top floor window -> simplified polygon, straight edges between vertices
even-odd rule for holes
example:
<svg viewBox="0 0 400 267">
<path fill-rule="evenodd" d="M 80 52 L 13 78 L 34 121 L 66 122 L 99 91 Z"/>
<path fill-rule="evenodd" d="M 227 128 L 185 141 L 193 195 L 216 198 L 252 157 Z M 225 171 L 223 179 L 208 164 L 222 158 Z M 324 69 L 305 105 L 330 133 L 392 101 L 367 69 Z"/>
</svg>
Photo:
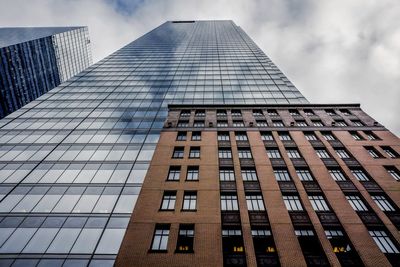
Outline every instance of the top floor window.
<svg viewBox="0 0 400 267">
<path fill-rule="evenodd" d="M 229 135 L 229 133 L 227 132 L 218 132 L 217 137 L 218 141 L 228 141 L 230 140 Z"/>
<path fill-rule="evenodd" d="M 241 117 L 242 115 L 241 111 L 239 110 L 232 110 L 231 113 L 232 117 Z"/>
<path fill-rule="evenodd" d="M 273 136 L 271 132 L 261 132 L 261 139 L 264 141 L 272 141 L 274 140 Z"/>
<path fill-rule="evenodd" d="M 278 116 L 278 114 L 276 110 L 268 109 L 270 110 L 267 110 L 268 115 L 271 116 Z"/>
<path fill-rule="evenodd" d="M 198 110 L 195 112 L 195 116 L 198 117 L 204 117 L 205 115 L 205 111 L 203 110 Z"/>
<path fill-rule="evenodd" d="M 189 110 L 182 110 L 180 114 L 180 117 L 190 117 L 191 113 Z"/>
</svg>

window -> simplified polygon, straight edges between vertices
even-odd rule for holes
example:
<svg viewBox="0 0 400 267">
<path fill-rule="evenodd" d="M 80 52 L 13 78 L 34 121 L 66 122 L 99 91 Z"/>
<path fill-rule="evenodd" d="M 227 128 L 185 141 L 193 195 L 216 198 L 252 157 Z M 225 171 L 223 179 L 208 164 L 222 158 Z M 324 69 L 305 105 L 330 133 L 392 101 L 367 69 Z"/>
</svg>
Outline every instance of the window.
<svg viewBox="0 0 400 267">
<path fill-rule="evenodd" d="M 347 151 L 343 149 L 335 149 L 336 152 L 338 156 L 342 159 L 346 159 L 350 158 L 350 157 Z"/>
<path fill-rule="evenodd" d="M 217 137 L 218 141 L 228 141 L 230 140 L 229 135 L 229 133 L 227 132 L 218 132 L 218 133 Z"/>
<path fill-rule="evenodd" d="M 233 181 L 235 180 L 234 169 L 232 168 L 221 168 L 219 171 L 219 177 L 220 181 Z"/>
<path fill-rule="evenodd" d="M 252 157 L 251 150 L 248 148 L 239 148 L 238 151 L 238 155 L 240 159 L 251 159 Z"/>
<path fill-rule="evenodd" d="M 181 110 L 180 117 L 190 117 L 191 113 L 189 110 L 183 110 L 182 112 Z"/>
<path fill-rule="evenodd" d="M 224 229 L 223 227 L 222 231 L 222 235 L 223 253 L 226 254 L 230 254 L 232 255 L 239 254 L 239 255 L 244 253 L 244 247 L 242 235 L 241 230 L 236 228 L 231 229 L 233 228 Z"/>
<path fill-rule="evenodd" d="M 345 181 L 347 180 L 346 177 L 340 169 L 328 169 L 329 173 L 334 180 L 337 181 Z"/>
<path fill-rule="evenodd" d="M 217 110 L 217 116 L 219 117 L 223 117 L 227 116 L 227 114 L 226 110 Z"/>
<path fill-rule="evenodd" d="M 400 253 L 398 249 L 392 241 L 386 232 L 384 231 L 374 230 L 376 231 L 369 231 L 369 233 L 379 248 L 383 253 Z"/>
<path fill-rule="evenodd" d="M 379 139 L 373 132 L 369 131 L 364 131 L 364 133 L 368 138 L 370 140 L 379 140 Z"/>
<path fill-rule="evenodd" d="M 186 180 L 191 181 L 199 180 L 199 166 L 188 166 Z"/>
<path fill-rule="evenodd" d="M 198 120 L 194 121 L 193 127 L 200 128 L 201 128 L 205 126 L 205 122 L 203 121 Z"/>
<path fill-rule="evenodd" d="M 326 202 L 323 196 L 319 195 L 315 195 L 313 196 L 308 196 L 309 199 L 314 210 L 315 211 L 328 211 L 330 210 L 327 203 Z"/>
<path fill-rule="evenodd" d="M 392 166 L 385 166 L 385 168 L 387 171 L 395 180 L 400 181 L 400 172 L 396 167 Z"/>
<path fill-rule="evenodd" d="M 349 132 L 355 141 L 356 140 L 363 140 L 363 139 L 358 133 L 353 131 L 354 132 Z"/>
<path fill-rule="evenodd" d="M 336 122 L 335 120 L 335 125 L 340 127 L 344 127 L 348 125 L 347 124 L 345 121 L 341 120 L 337 120 Z"/>
<path fill-rule="evenodd" d="M 201 141 L 201 132 L 192 132 L 192 135 L 191 140 L 194 141 Z"/>
<path fill-rule="evenodd" d="M 286 207 L 288 211 L 302 211 L 303 209 L 303 208 L 300 201 L 299 197 L 295 195 L 283 195 L 283 199 Z"/>
<path fill-rule="evenodd" d="M 232 117 L 238 117 L 242 116 L 241 111 L 239 110 L 232 110 L 231 113 Z"/>
<path fill-rule="evenodd" d="M 325 139 L 329 141 L 332 141 L 337 139 L 333 136 L 333 134 L 329 132 L 323 132 L 322 134 Z"/>
<path fill-rule="evenodd" d="M 193 248 L 194 242 L 194 225 L 192 224 L 180 224 L 179 229 L 177 242 L 176 251 L 174 252 L 181 253 L 192 253 L 194 250 L 194 246 Z"/>
<path fill-rule="evenodd" d="M 268 157 L 272 159 L 273 158 L 281 158 L 281 155 L 278 149 L 268 149 L 266 150 L 267 152 Z"/>
<path fill-rule="evenodd" d="M 355 211 L 368 211 L 368 209 L 364 202 L 363 202 L 359 196 L 355 195 L 347 195 L 346 198 L 352 207 Z"/>
<path fill-rule="evenodd" d="M 382 151 L 383 149 L 385 153 L 391 158 L 398 158 L 399 156 L 397 152 L 393 149 L 390 147 L 384 146 L 380 147 L 382 148 Z"/>
<path fill-rule="evenodd" d="M 308 169 L 296 169 L 296 172 L 298 176 L 301 181 L 313 181 L 314 179 L 311 173 Z"/>
<path fill-rule="evenodd" d="M 296 119 L 295 124 L 300 127 L 304 127 L 308 126 L 306 122 L 303 120 L 297 120 Z"/>
<path fill-rule="evenodd" d="M 195 112 L 195 116 L 198 117 L 204 117 L 205 115 L 205 111 L 203 110 L 198 110 Z"/>
<path fill-rule="evenodd" d="M 217 127 L 228 127 L 228 121 L 224 120 L 217 120 Z"/>
<path fill-rule="evenodd" d="M 323 121 L 317 120 L 313 120 L 312 122 L 313 126 L 320 127 L 324 126 L 325 125 L 321 122 Z"/>
<path fill-rule="evenodd" d="M 288 171 L 289 170 L 283 169 L 275 169 L 274 172 L 274 176 L 275 174 L 276 181 L 291 181 L 291 177 Z"/>
<path fill-rule="evenodd" d="M 220 199 L 221 201 L 221 210 L 224 211 L 235 211 L 239 210 L 237 196 L 232 194 L 223 194 Z"/>
<path fill-rule="evenodd" d="M 185 120 L 179 120 L 177 126 L 177 127 L 181 128 L 188 127 L 189 125 L 189 121 Z"/>
<path fill-rule="evenodd" d="M 165 251 L 167 250 L 167 246 L 169 234 L 169 231 L 170 225 L 163 225 L 157 224 L 154 233 L 153 240 L 152 242 L 151 251 Z"/>
<path fill-rule="evenodd" d="M 379 158 L 383 157 L 381 155 L 375 148 L 371 147 L 365 147 L 365 148 L 372 158 Z"/>
<path fill-rule="evenodd" d="M 334 110 L 330 109 L 329 110 L 325 110 L 326 113 L 331 116 L 336 115 Z"/>
<path fill-rule="evenodd" d="M 272 110 L 271 109 L 267 110 L 268 115 L 271 116 L 278 116 L 278 114 L 276 110 Z"/>
<path fill-rule="evenodd" d="M 236 140 L 239 141 L 248 141 L 248 138 L 245 132 L 236 132 L 235 135 Z"/>
<path fill-rule="evenodd" d="M 169 181 L 179 181 L 180 176 L 180 172 L 181 168 L 180 166 L 171 166 L 169 170 L 168 176 L 167 179 Z"/>
<path fill-rule="evenodd" d="M 272 123 L 274 127 L 284 127 L 284 123 L 280 120 L 273 120 L 273 122 Z"/>
<path fill-rule="evenodd" d="M 197 196 L 197 192 L 189 192 L 185 191 L 184 193 L 182 209 L 184 211 L 195 211 L 196 209 Z"/>
<path fill-rule="evenodd" d="M 356 180 L 363 181 L 368 181 L 370 180 L 368 176 L 363 169 L 358 168 L 356 169 L 351 169 L 352 174 L 358 179 Z"/>
<path fill-rule="evenodd" d="M 187 139 L 187 133 L 185 132 L 179 132 L 178 131 L 176 140 L 179 141 L 186 141 Z"/>
<path fill-rule="evenodd" d="M 235 120 L 234 120 L 232 124 L 234 128 L 235 127 L 244 127 L 244 125 L 243 121 Z"/>
<path fill-rule="evenodd" d="M 317 141 L 318 139 L 316 135 L 314 133 L 310 132 L 304 132 L 304 133 L 306 140 L 311 141 Z"/>
<path fill-rule="evenodd" d="M 160 210 L 167 211 L 173 210 L 175 209 L 176 197 L 176 192 L 174 191 L 165 191 L 163 197 L 161 205 Z"/>
<path fill-rule="evenodd" d="M 292 139 L 289 133 L 285 132 L 279 132 L 278 135 L 279 135 L 279 139 L 283 141 L 288 141 L 292 140 Z"/>
<path fill-rule="evenodd" d="M 341 109 L 340 112 L 344 115 L 348 116 L 351 115 L 349 111 L 350 110 L 345 109 Z"/>
<path fill-rule="evenodd" d="M 267 121 L 263 120 L 256 120 L 256 123 L 258 127 L 267 127 L 268 126 Z"/>
<path fill-rule="evenodd" d="M 395 211 L 395 209 L 391 204 L 385 197 L 386 196 L 380 195 L 373 195 L 375 196 L 371 196 L 371 197 L 379 207 L 382 211 L 388 212 Z"/>
<path fill-rule="evenodd" d="M 290 115 L 295 116 L 296 116 L 300 115 L 298 111 L 296 110 L 289 110 Z"/>
<path fill-rule="evenodd" d="M 242 168 L 241 173 L 243 181 L 256 181 L 258 180 L 256 170 L 253 168 Z"/>
<path fill-rule="evenodd" d="M 287 153 L 289 158 L 294 159 L 298 159 L 302 158 L 299 151 L 296 149 L 287 149 Z"/>
<path fill-rule="evenodd" d="M 184 154 L 184 148 L 182 147 L 175 147 L 173 153 L 172 158 L 183 158 Z"/>
<path fill-rule="evenodd" d="M 316 149 L 316 152 L 319 158 L 330 158 L 330 157 L 329 153 L 325 150 L 327 149 Z"/>
<path fill-rule="evenodd" d="M 200 147 L 191 147 L 190 149 L 189 158 L 200 158 Z"/>
<path fill-rule="evenodd" d="M 232 154 L 231 149 L 225 148 L 219 148 L 218 153 L 219 159 L 230 159 L 232 158 Z"/>
<path fill-rule="evenodd" d="M 247 207 L 249 211 L 264 211 L 265 209 L 263 201 L 262 195 L 258 195 L 254 194 L 256 195 L 246 195 L 246 197 Z"/>
<path fill-rule="evenodd" d="M 315 113 L 311 110 L 304 110 L 304 113 L 308 116 L 313 116 L 314 114 Z"/>
<path fill-rule="evenodd" d="M 357 126 L 360 127 L 365 125 L 359 120 L 354 120 L 351 122 L 355 125 L 353 126 Z"/>
<path fill-rule="evenodd" d="M 262 110 L 253 110 L 253 116 L 257 117 L 258 116 L 263 116 L 263 114 Z"/>
<path fill-rule="evenodd" d="M 273 136 L 271 132 L 261 132 L 261 139 L 264 141 L 272 141 L 274 140 Z"/>
</svg>

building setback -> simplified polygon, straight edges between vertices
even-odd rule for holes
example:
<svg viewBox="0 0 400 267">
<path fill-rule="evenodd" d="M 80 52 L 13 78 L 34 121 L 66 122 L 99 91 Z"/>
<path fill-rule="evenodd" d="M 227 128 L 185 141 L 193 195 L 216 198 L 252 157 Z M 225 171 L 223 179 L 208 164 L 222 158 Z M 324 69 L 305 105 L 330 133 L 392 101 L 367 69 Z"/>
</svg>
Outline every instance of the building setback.
<svg viewBox="0 0 400 267">
<path fill-rule="evenodd" d="M 0 118 L 4 117 L 47 92 L 86 68 L 91 64 L 90 42 L 87 27 L 19 27 L 17 28 L 0 28 Z"/>
</svg>

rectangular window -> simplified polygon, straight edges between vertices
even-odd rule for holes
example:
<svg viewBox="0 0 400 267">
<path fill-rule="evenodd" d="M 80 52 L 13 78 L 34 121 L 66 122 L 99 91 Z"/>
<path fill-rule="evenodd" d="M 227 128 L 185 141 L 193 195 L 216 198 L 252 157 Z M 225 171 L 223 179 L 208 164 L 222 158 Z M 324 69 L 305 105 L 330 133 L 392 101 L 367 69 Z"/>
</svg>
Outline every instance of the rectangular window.
<svg viewBox="0 0 400 267">
<path fill-rule="evenodd" d="M 327 149 L 316 149 L 316 152 L 319 158 L 330 158 L 330 157 L 329 153 L 325 150 Z"/>
<path fill-rule="evenodd" d="M 308 196 L 309 199 L 314 210 L 315 211 L 328 211 L 330 210 L 326 201 L 323 196 L 319 195 L 316 195 L 312 196 Z"/>
<path fill-rule="evenodd" d="M 248 141 L 248 138 L 245 132 L 235 132 L 235 137 L 237 141 Z"/>
<path fill-rule="evenodd" d="M 205 115 L 205 111 L 203 110 L 198 110 L 195 112 L 195 116 L 198 117 L 204 117 Z"/>
<path fill-rule="evenodd" d="M 176 197 L 176 192 L 174 191 L 165 191 L 163 197 L 161 205 L 160 210 L 165 211 L 170 211 L 175 209 Z"/>
<path fill-rule="evenodd" d="M 390 147 L 387 146 L 383 146 L 381 147 L 384 152 L 391 158 L 398 158 L 399 156 L 399 155 L 395 150 Z"/>
<path fill-rule="evenodd" d="M 284 123 L 280 120 L 273 120 L 273 122 L 272 123 L 274 127 L 284 127 Z"/>
<path fill-rule="evenodd" d="M 253 110 L 253 116 L 258 117 L 259 116 L 263 116 L 263 114 L 262 110 Z"/>
<path fill-rule="evenodd" d="M 184 193 L 182 209 L 184 211 L 194 211 L 196 210 L 197 198 L 197 192 L 191 192 L 185 191 Z"/>
<path fill-rule="evenodd" d="M 191 140 L 194 141 L 201 141 L 201 132 L 192 132 L 192 135 Z"/>
<path fill-rule="evenodd" d="M 355 195 L 347 195 L 346 198 L 352 207 L 355 211 L 368 211 L 368 209 L 364 202 L 363 201 L 359 196 Z"/>
<path fill-rule="evenodd" d="M 242 168 L 241 173 L 243 181 L 256 181 L 258 180 L 256 170 L 253 168 Z"/>
<path fill-rule="evenodd" d="M 221 204 L 221 210 L 224 211 L 235 211 L 239 210 L 237 196 L 232 194 L 224 194 L 220 196 Z"/>
<path fill-rule="evenodd" d="M 241 111 L 239 110 L 232 110 L 231 113 L 232 117 L 241 117 L 242 115 Z"/>
<path fill-rule="evenodd" d="M 368 176 L 363 169 L 357 168 L 355 169 L 351 169 L 352 174 L 358 179 L 356 180 L 363 181 L 368 181 L 370 180 Z"/>
<path fill-rule="evenodd" d="M 225 148 L 219 148 L 218 153 L 219 159 L 230 159 L 232 158 L 232 154 L 231 149 Z"/>
<path fill-rule="evenodd" d="M 264 141 L 272 141 L 274 140 L 273 136 L 271 132 L 261 132 L 261 139 Z"/>
<path fill-rule="evenodd" d="M 217 117 L 223 117 L 227 116 L 227 114 L 226 110 L 217 110 Z"/>
<path fill-rule="evenodd" d="M 268 109 L 270 110 L 267 110 L 268 115 L 271 116 L 278 116 L 278 114 L 276 110 Z"/>
<path fill-rule="evenodd" d="M 194 120 L 193 127 L 199 128 L 203 128 L 205 126 L 205 122 L 204 121 L 196 120 L 195 122 Z"/>
<path fill-rule="evenodd" d="M 311 170 L 305 169 L 301 168 L 303 169 L 296 169 L 296 172 L 298 176 L 301 181 L 313 181 L 314 179 L 310 171 Z"/>
<path fill-rule="evenodd" d="M 186 141 L 187 139 L 187 133 L 185 132 L 178 132 L 176 140 L 179 141 Z"/>
<path fill-rule="evenodd" d="M 243 121 L 235 120 L 232 122 L 232 126 L 235 127 L 244 127 L 244 122 Z"/>
<path fill-rule="evenodd" d="M 183 110 L 182 112 L 181 110 L 180 117 L 190 117 L 191 113 L 189 110 Z"/>
<path fill-rule="evenodd" d="M 258 127 L 267 127 L 268 125 L 267 121 L 263 120 L 256 120 L 256 123 Z"/>
<path fill-rule="evenodd" d="M 298 159 L 302 158 L 299 151 L 296 149 L 287 149 L 287 154 L 289 158 L 294 159 Z"/>
<path fill-rule="evenodd" d="M 189 125 L 189 121 L 185 120 L 179 120 L 177 126 L 178 128 L 182 128 L 190 126 Z"/>
<path fill-rule="evenodd" d="M 276 181 L 291 181 L 291 177 L 287 169 L 275 169 L 274 172 L 274 176 L 275 174 Z"/>
<path fill-rule="evenodd" d="M 296 110 L 289 110 L 290 115 L 295 116 L 299 116 L 300 115 L 298 111 Z"/>
<path fill-rule="evenodd" d="M 247 207 L 249 211 L 264 211 L 265 209 L 263 201 L 262 195 L 246 195 L 246 197 Z"/>
<path fill-rule="evenodd" d="M 166 251 L 168 242 L 170 225 L 168 224 L 157 224 L 154 232 L 152 244 L 151 249 L 151 251 Z"/>
<path fill-rule="evenodd" d="M 304 112 L 307 116 L 311 116 L 315 115 L 313 111 L 311 110 L 304 110 Z"/>
<path fill-rule="evenodd" d="M 304 132 L 304 134 L 305 138 L 309 141 L 317 141 L 318 139 L 316 135 L 314 133 L 310 132 Z"/>
<path fill-rule="evenodd" d="M 347 126 L 347 123 L 345 121 L 341 120 L 337 120 L 336 122 L 335 120 L 335 125 L 339 127 L 343 127 Z"/>
<path fill-rule="evenodd" d="M 388 235 L 385 231 L 381 231 L 378 230 L 374 231 L 369 231 L 369 233 L 374 240 L 377 245 L 381 251 L 381 252 L 386 253 L 400 253 L 398 249 L 392 241 Z"/>
<path fill-rule="evenodd" d="M 373 147 L 365 147 L 365 148 L 372 158 L 380 158 L 383 156 Z"/>
<path fill-rule="evenodd" d="M 177 243 L 176 249 L 175 253 L 193 253 L 194 249 L 194 225 L 192 224 L 180 224 L 179 229 Z"/>
<path fill-rule="evenodd" d="M 234 169 L 232 168 L 221 168 L 219 171 L 219 180 L 222 181 L 235 181 Z"/>
<path fill-rule="evenodd" d="M 358 133 L 353 131 L 354 132 L 349 132 L 355 141 L 356 140 L 363 140 L 363 139 Z"/>
<path fill-rule="evenodd" d="M 379 138 L 371 131 L 364 131 L 364 133 L 368 138 L 370 140 L 379 140 Z"/>
<path fill-rule="evenodd" d="M 379 207 L 382 211 L 391 212 L 391 211 L 395 211 L 395 209 L 391 204 L 385 197 L 386 196 L 380 195 L 373 195 L 375 196 L 371 196 L 371 197 Z"/>
<path fill-rule="evenodd" d="M 332 116 L 336 115 L 335 111 L 331 109 L 329 110 L 325 110 L 325 111 L 328 115 Z"/>
<path fill-rule="evenodd" d="M 329 173 L 334 180 L 337 181 L 345 181 L 347 180 L 346 177 L 340 169 L 328 169 Z"/>
<path fill-rule="evenodd" d="M 292 140 L 292 139 L 289 133 L 285 132 L 279 132 L 278 135 L 279 135 L 279 139 L 283 141 L 288 141 Z"/>
<path fill-rule="evenodd" d="M 341 109 L 340 111 L 343 115 L 347 116 L 351 115 L 350 111 L 346 109 Z"/>
<path fill-rule="evenodd" d="M 346 150 L 342 149 L 335 149 L 336 152 L 338 156 L 342 159 L 346 159 L 350 158 L 350 156 Z"/>
<path fill-rule="evenodd" d="M 218 132 L 218 133 L 217 137 L 218 141 L 228 141 L 230 140 L 229 135 L 229 133 L 227 132 Z"/>
<path fill-rule="evenodd" d="M 182 147 L 175 147 L 173 153 L 172 158 L 183 158 L 184 154 L 184 148 Z"/>
<path fill-rule="evenodd" d="M 400 181 L 400 171 L 394 166 L 385 166 L 385 168 L 390 175 L 397 181 Z"/>
<path fill-rule="evenodd" d="M 320 127 L 324 126 L 325 125 L 321 122 L 323 121 L 317 120 L 312 120 L 312 122 L 313 126 Z"/>
<path fill-rule="evenodd" d="M 267 152 L 268 157 L 272 159 L 275 158 L 281 158 L 281 155 L 278 149 L 268 149 L 266 150 Z"/>
<path fill-rule="evenodd" d="M 336 139 L 332 133 L 328 132 L 323 132 L 322 134 L 325 139 L 329 141 L 331 141 L 336 140 Z"/>
<path fill-rule="evenodd" d="M 186 180 L 190 181 L 194 181 L 199 180 L 199 166 L 188 166 Z"/>
<path fill-rule="evenodd" d="M 283 195 L 283 199 L 286 207 L 288 211 L 302 211 L 303 209 L 302 205 L 298 196 L 294 195 Z"/>
<path fill-rule="evenodd" d="M 180 166 L 170 166 L 170 167 L 167 179 L 169 181 L 179 181 L 181 168 Z"/>
<path fill-rule="evenodd" d="M 296 126 L 303 127 L 304 127 L 308 126 L 306 122 L 303 120 L 296 120 L 295 122 Z"/>
<path fill-rule="evenodd" d="M 224 120 L 217 120 L 217 127 L 228 127 L 228 121 Z"/>
<path fill-rule="evenodd" d="M 200 147 L 191 147 L 190 149 L 189 158 L 200 158 Z"/>
<path fill-rule="evenodd" d="M 354 125 L 355 126 L 361 127 L 365 125 L 359 120 L 353 120 L 352 122 Z"/>
<path fill-rule="evenodd" d="M 240 159 L 251 159 L 252 157 L 251 151 L 250 149 L 240 148 L 238 150 L 238 155 Z"/>
</svg>

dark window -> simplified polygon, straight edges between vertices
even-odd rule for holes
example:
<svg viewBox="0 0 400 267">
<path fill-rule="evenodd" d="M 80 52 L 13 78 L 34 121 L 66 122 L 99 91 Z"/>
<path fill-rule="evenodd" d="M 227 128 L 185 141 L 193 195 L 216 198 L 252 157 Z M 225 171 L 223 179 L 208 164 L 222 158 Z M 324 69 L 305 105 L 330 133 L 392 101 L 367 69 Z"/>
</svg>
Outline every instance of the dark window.
<svg viewBox="0 0 400 267">
<path fill-rule="evenodd" d="M 204 117 L 205 115 L 205 111 L 203 110 L 198 110 L 195 112 L 195 116 L 198 117 Z"/>
<path fill-rule="evenodd" d="M 274 127 L 284 127 L 284 125 L 283 121 L 279 120 L 273 120 L 273 122 L 272 122 Z"/>
<path fill-rule="evenodd" d="M 222 117 L 227 116 L 227 114 L 226 110 L 217 110 L 217 115 L 218 117 Z"/>
<path fill-rule="evenodd" d="M 312 132 L 304 132 L 304 134 L 305 138 L 309 141 L 317 141 L 318 139 L 316 135 Z"/>
<path fill-rule="evenodd" d="M 252 154 L 250 148 L 238 148 L 238 155 L 240 159 L 250 159 L 252 158 Z"/>
<path fill-rule="evenodd" d="M 183 110 L 182 112 L 181 110 L 180 117 L 190 117 L 191 113 L 189 110 Z"/>
<path fill-rule="evenodd" d="M 246 132 L 235 132 L 235 137 L 237 141 L 248 141 L 248 138 Z"/>
<path fill-rule="evenodd" d="M 346 181 L 347 179 L 343 172 L 339 169 L 335 168 L 334 169 L 330 169 L 328 170 L 331 177 L 336 181 Z"/>
<path fill-rule="evenodd" d="M 201 132 L 192 132 L 192 135 L 191 140 L 194 141 L 201 141 Z"/>
<path fill-rule="evenodd" d="M 320 127 L 324 126 L 324 125 L 321 120 L 312 120 L 312 122 L 313 126 Z"/>
<path fill-rule="evenodd" d="M 155 228 L 155 229 L 153 237 L 152 245 L 150 250 L 153 251 L 167 251 L 167 246 L 168 242 L 170 225 L 168 224 L 157 224 Z"/>
<path fill-rule="evenodd" d="M 332 133 L 330 132 L 321 132 L 321 133 L 326 140 L 331 141 L 336 140 L 336 139 Z"/>
<path fill-rule="evenodd" d="M 267 121 L 265 120 L 256 120 L 256 123 L 258 127 L 267 127 L 268 125 Z"/>
<path fill-rule="evenodd" d="M 302 158 L 302 157 L 299 151 L 297 150 L 299 149 L 287 149 L 287 154 L 289 158 L 294 159 L 298 159 Z"/>
<path fill-rule="evenodd" d="M 205 126 L 205 122 L 202 120 L 196 120 L 195 122 L 194 120 L 193 127 L 200 128 L 204 127 Z"/>
<path fill-rule="evenodd" d="M 224 120 L 217 120 L 217 127 L 228 127 L 228 121 Z"/>
<path fill-rule="evenodd" d="M 244 122 L 240 120 L 233 120 L 232 124 L 233 126 L 234 127 L 244 127 Z"/>
<path fill-rule="evenodd" d="M 178 132 L 176 140 L 179 141 L 186 141 L 187 139 L 187 133 L 185 132 Z"/>
<path fill-rule="evenodd" d="M 394 166 L 384 166 L 387 171 L 396 181 L 400 181 L 400 171 Z"/>
<path fill-rule="evenodd" d="M 177 127 L 181 128 L 188 127 L 189 125 L 189 121 L 185 120 L 179 120 L 177 126 Z"/>
<path fill-rule="evenodd" d="M 343 120 L 336 120 L 335 123 L 335 125 L 339 127 L 343 127 L 347 126 L 347 123 Z"/>
<path fill-rule="evenodd" d="M 244 248 L 242 234 L 240 229 L 234 229 L 236 228 L 230 229 L 224 229 L 223 227 L 222 231 L 223 251 L 224 254 L 244 254 Z"/>
<path fill-rule="evenodd" d="M 281 158 L 281 155 L 278 149 L 266 149 L 268 157 L 272 159 L 277 158 Z"/>
<path fill-rule="evenodd" d="M 292 140 L 292 139 L 289 133 L 287 132 L 278 132 L 279 138 L 280 140 L 284 141 L 288 141 Z"/>
<path fill-rule="evenodd" d="M 353 126 L 359 126 L 360 127 L 365 125 L 359 120 L 354 120 L 351 122 L 355 125 Z"/>
<path fill-rule="evenodd" d="M 278 116 L 278 114 L 276 110 L 268 109 L 270 110 L 267 110 L 268 115 L 271 116 Z"/>
<path fill-rule="evenodd" d="M 229 133 L 227 132 L 218 132 L 218 133 L 217 137 L 218 141 L 228 141 L 230 140 L 229 135 Z"/>
<path fill-rule="evenodd" d="M 261 132 L 261 139 L 264 141 L 272 141 L 274 140 L 273 136 L 271 132 Z"/>
<path fill-rule="evenodd" d="M 363 140 L 363 138 L 356 132 L 352 131 L 350 132 L 349 132 L 355 141 L 356 140 Z"/>
<path fill-rule="evenodd" d="M 364 131 L 364 133 L 368 138 L 370 140 L 380 140 L 380 138 L 375 135 L 372 131 Z"/>
<path fill-rule="evenodd" d="M 259 116 L 263 116 L 263 114 L 262 110 L 253 110 L 253 116 L 258 117 Z"/>
<path fill-rule="evenodd" d="M 313 116 L 314 114 L 314 112 L 312 110 L 306 109 L 305 108 L 304 113 L 308 116 Z"/>
<path fill-rule="evenodd" d="M 303 127 L 304 127 L 308 126 L 305 120 L 296 120 L 295 122 L 296 126 Z"/>
<path fill-rule="evenodd" d="M 316 152 L 319 158 L 330 158 L 330 157 L 329 153 L 325 150 L 327 149 L 316 149 Z"/>
<path fill-rule="evenodd" d="M 384 152 L 391 158 L 398 158 L 399 156 L 399 155 L 395 150 L 390 147 L 387 146 L 383 146 L 381 147 Z"/>
<path fill-rule="evenodd" d="M 298 111 L 296 110 L 289 110 L 290 115 L 295 116 L 296 116 L 300 115 Z"/>
<path fill-rule="evenodd" d="M 242 168 L 241 173 L 243 181 L 256 181 L 258 180 L 257 175 L 256 169 L 254 168 Z"/>
<path fill-rule="evenodd" d="M 335 111 L 332 109 L 328 109 L 324 111 L 326 112 L 326 113 L 331 116 L 336 115 Z"/>
<path fill-rule="evenodd" d="M 382 158 L 383 156 L 373 147 L 365 147 L 365 148 L 372 158 Z"/>
<path fill-rule="evenodd" d="M 190 149 L 189 158 L 200 158 L 200 147 L 191 147 Z"/>
<path fill-rule="evenodd" d="M 231 159 L 232 157 L 232 153 L 230 148 L 219 148 L 218 153 L 219 158 L 222 159 Z"/>
<path fill-rule="evenodd" d="M 232 117 L 238 117 L 242 116 L 241 111 L 239 110 L 232 110 L 231 113 Z"/>
<path fill-rule="evenodd" d="M 183 158 L 184 154 L 184 148 L 182 147 L 175 147 L 173 153 L 172 158 Z"/>
<path fill-rule="evenodd" d="M 177 242 L 176 251 L 178 253 L 193 253 L 194 249 L 194 225 L 192 224 L 180 224 Z"/>
</svg>

